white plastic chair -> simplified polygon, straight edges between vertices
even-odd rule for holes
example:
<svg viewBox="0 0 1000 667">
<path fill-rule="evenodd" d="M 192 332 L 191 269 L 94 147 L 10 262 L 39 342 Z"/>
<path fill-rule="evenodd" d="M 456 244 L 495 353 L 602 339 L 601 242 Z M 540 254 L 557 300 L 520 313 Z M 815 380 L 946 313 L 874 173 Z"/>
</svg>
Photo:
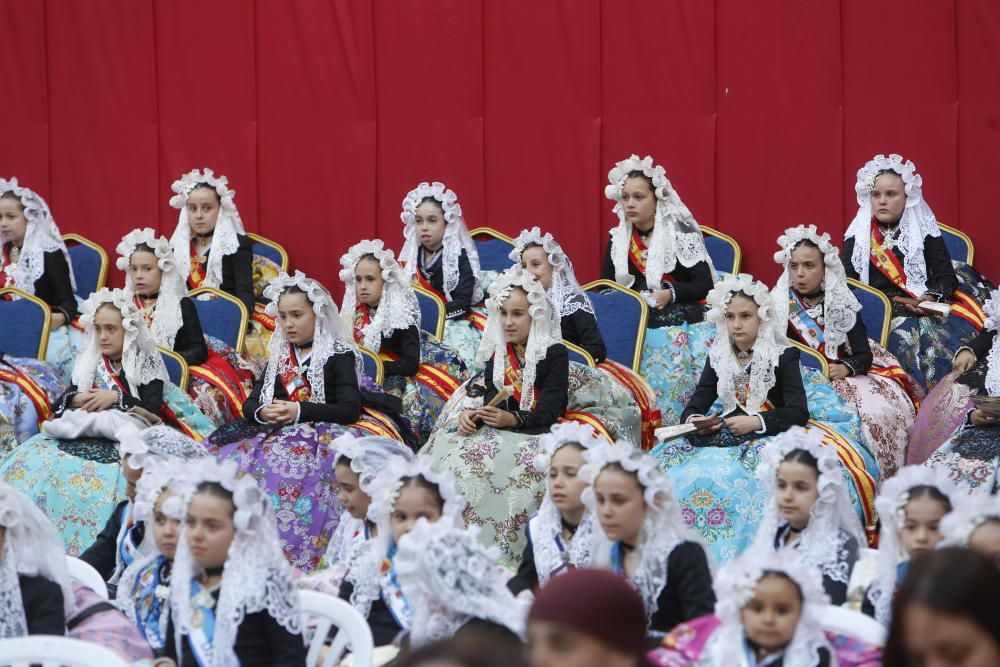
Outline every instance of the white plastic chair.
<svg viewBox="0 0 1000 667">
<path fill-rule="evenodd" d="M 32 636 L 0 640 L 0 665 L 15 667 L 27 667 L 31 665 L 40 665 L 44 667 L 127 667 L 128 663 L 112 651 L 96 644 L 61 636 L 35 635 Z"/>
<path fill-rule="evenodd" d="M 312 632 L 306 662 L 307 667 L 332 667 L 339 662 L 348 651 L 352 653 L 353 664 L 357 667 L 371 667 L 373 660 L 374 643 L 371 631 L 364 617 L 345 601 L 324 593 L 307 590 L 299 590 L 299 596 L 302 614 L 302 629 Z M 337 628 L 337 634 L 321 663 L 320 658 L 324 645 L 332 627 Z"/>
<path fill-rule="evenodd" d="M 879 647 L 884 647 L 887 633 L 886 628 L 874 619 L 861 613 L 842 607 L 829 605 L 823 609 L 820 620 L 823 630 L 849 636 Z"/>
<path fill-rule="evenodd" d="M 69 573 L 71 578 L 99 595 L 105 600 L 109 600 L 109 595 L 106 583 L 100 573 L 89 564 L 75 557 L 66 555 L 66 560 Z"/>
</svg>

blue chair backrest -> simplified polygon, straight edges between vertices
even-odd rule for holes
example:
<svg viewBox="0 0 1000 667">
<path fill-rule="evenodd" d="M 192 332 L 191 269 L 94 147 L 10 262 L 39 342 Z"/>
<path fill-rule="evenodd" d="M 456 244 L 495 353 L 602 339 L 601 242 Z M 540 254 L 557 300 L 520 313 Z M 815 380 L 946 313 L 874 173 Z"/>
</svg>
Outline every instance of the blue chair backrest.
<svg viewBox="0 0 1000 667">
<path fill-rule="evenodd" d="M 885 295 L 880 292 L 853 279 L 847 279 L 851 290 L 862 306 L 861 317 L 866 329 L 868 337 L 878 342 L 883 346 L 887 345 L 891 315 L 891 305 Z"/>
<path fill-rule="evenodd" d="M 961 231 L 938 222 L 942 237 L 950 256 L 952 260 L 959 261 L 972 266 L 974 250 L 971 239 Z"/>
<path fill-rule="evenodd" d="M 738 273 L 741 262 L 741 250 L 737 242 L 732 238 L 713 229 L 701 226 L 706 249 L 716 270 L 721 272 L 734 274 Z"/>
<path fill-rule="evenodd" d="M 219 339 L 232 347 L 241 352 L 247 326 L 248 314 L 244 305 L 234 297 L 211 288 L 200 288 L 191 292 L 192 300 L 196 307 L 203 332 Z"/>
<path fill-rule="evenodd" d="M 420 327 L 422 331 L 429 333 L 433 335 L 440 340 L 443 336 L 443 332 L 445 320 L 446 310 L 444 303 L 440 298 L 422 289 L 414 288 L 420 310 Z"/>
<path fill-rule="evenodd" d="M 591 367 L 595 367 L 595 360 L 586 350 L 576 345 L 564 340 L 563 343 L 567 350 L 569 361 L 576 362 Z"/>
<path fill-rule="evenodd" d="M 75 294 L 81 298 L 85 299 L 104 285 L 108 269 L 108 257 L 104 250 L 92 242 L 76 234 L 68 234 L 63 237 L 66 242 L 76 287 Z"/>
<path fill-rule="evenodd" d="M 599 280 L 588 284 L 584 287 L 592 300 L 598 325 L 607 347 L 607 358 L 615 361 L 638 372 L 645 335 L 648 315 L 648 307 L 644 300 L 635 292 L 608 280 Z"/>
<path fill-rule="evenodd" d="M 360 349 L 364 371 L 366 375 L 380 385 L 384 382 L 384 369 L 380 358 L 376 352 L 362 346 Z"/>
<path fill-rule="evenodd" d="M 288 259 L 287 254 L 279 244 L 256 234 L 248 233 L 247 236 L 253 241 L 252 250 L 254 255 L 263 257 L 272 261 L 281 268 L 282 271 L 287 271 L 288 265 Z"/>
<path fill-rule="evenodd" d="M 49 308 L 39 299 L 14 288 L 0 289 L 0 329 L 0 352 L 13 357 L 44 358 L 47 346 L 51 314 Z"/>
<path fill-rule="evenodd" d="M 509 258 L 509 254 L 514 248 L 512 240 L 500 233 L 488 228 L 478 228 L 470 231 L 476 245 L 481 270 L 502 272 L 515 263 Z"/>
<path fill-rule="evenodd" d="M 184 391 L 188 389 L 189 372 L 185 360 L 180 355 L 161 346 L 157 346 L 166 367 L 170 381 Z"/>
<path fill-rule="evenodd" d="M 796 341 L 789 341 L 800 351 L 800 366 L 815 370 L 827 375 L 829 366 L 827 361 L 819 352 L 808 347 Z"/>
</svg>

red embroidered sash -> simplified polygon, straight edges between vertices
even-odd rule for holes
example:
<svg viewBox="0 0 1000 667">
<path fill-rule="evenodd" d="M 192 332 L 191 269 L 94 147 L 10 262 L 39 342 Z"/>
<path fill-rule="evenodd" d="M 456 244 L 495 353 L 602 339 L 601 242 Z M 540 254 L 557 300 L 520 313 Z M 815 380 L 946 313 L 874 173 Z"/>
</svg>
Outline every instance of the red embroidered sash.
<svg viewBox="0 0 1000 667">
<path fill-rule="evenodd" d="M 506 351 L 506 362 L 504 376 L 504 385 L 512 387 L 513 391 L 512 395 L 516 403 L 520 404 L 523 387 L 523 367 L 514 349 L 513 344 L 507 342 Z M 531 409 L 533 410 L 537 402 L 537 397 L 532 397 Z M 527 389 L 534 394 L 534 387 Z"/>
<path fill-rule="evenodd" d="M 45 390 L 33 379 L 14 366 L 2 361 L 3 365 L 0 368 L 0 381 L 12 383 L 20 389 L 29 399 L 35 407 L 39 424 L 52 418 L 52 410 Z"/>
<path fill-rule="evenodd" d="M 207 274 L 207 257 L 198 253 L 195 246 L 195 240 L 191 238 L 190 247 L 190 265 L 187 283 L 189 289 L 195 289 L 201 286 L 205 279 Z M 198 261 L 200 257 L 202 261 Z"/>
<path fill-rule="evenodd" d="M 288 395 L 289 400 L 299 402 L 308 402 L 312 396 L 312 391 L 307 376 L 306 369 L 300 364 L 293 344 L 289 344 L 289 365 L 280 373 L 279 378 Z"/>
</svg>

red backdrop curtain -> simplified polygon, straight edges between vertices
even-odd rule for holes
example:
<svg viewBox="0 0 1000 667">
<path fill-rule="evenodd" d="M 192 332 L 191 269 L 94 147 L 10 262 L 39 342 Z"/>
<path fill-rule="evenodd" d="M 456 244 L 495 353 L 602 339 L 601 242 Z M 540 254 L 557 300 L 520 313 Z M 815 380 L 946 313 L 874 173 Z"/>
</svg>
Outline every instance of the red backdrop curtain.
<svg viewBox="0 0 1000 667">
<path fill-rule="evenodd" d="M 208 166 L 228 176 L 247 228 L 284 243 L 295 265 L 335 286 L 337 257 L 356 239 L 378 236 L 397 249 L 401 244 L 400 201 L 420 180 L 441 180 L 457 191 L 469 226 L 491 226 L 511 234 L 534 224 L 553 232 L 572 256 L 582 280 L 596 278 L 608 228 L 615 222 L 602 192 L 610 166 L 630 153 L 653 154 L 699 221 L 737 237 L 745 252 L 745 268 L 771 281 L 774 240 L 787 225 L 812 222 L 838 238 L 855 211 L 854 172 L 876 152 L 898 152 L 918 163 L 927 199 L 940 220 L 963 229 L 978 241 L 976 264 L 997 278 L 995 185 L 1000 176 L 1000 4 L 993 0 L 714 0 L 1 0 L 0 69 L 2 80 L 0 175 L 15 176 L 47 198 L 62 229 L 90 236 L 111 251 L 125 231 L 148 224 L 170 234 L 178 215 L 168 204 L 171 181 L 191 168 Z"/>
</svg>

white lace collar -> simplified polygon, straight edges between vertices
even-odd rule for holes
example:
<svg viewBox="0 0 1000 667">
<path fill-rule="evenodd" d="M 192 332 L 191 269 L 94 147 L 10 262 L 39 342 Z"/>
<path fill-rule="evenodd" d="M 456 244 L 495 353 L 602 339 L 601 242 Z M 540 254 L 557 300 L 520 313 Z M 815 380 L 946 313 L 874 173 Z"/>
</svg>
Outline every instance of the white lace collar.
<svg viewBox="0 0 1000 667">
<path fill-rule="evenodd" d="M 926 292 L 927 268 L 923 252 L 925 236 L 939 237 L 940 233 L 935 216 L 922 196 L 922 179 L 912 161 L 906 161 L 898 154 L 885 155 L 879 154 L 858 170 L 855 190 L 859 208 L 852 222 L 845 233 L 845 238 L 856 238 L 851 258 L 852 264 L 864 284 L 869 282 L 871 224 L 873 216 L 870 195 L 879 172 L 893 171 L 903 179 L 906 198 L 904 212 L 899 222 L 900 238 L 897 245 L 905 251 L 904 269 L 907 290 L 919 296 Z"/>
<path fill-rule="evenodd" d="M 420 318 L 419 305 L 410 283 L 390 249 L 385 249 L 382 240 L 364 240 L 354 245 L 340 258 L 341 266 L 340 277 L 344 284 L 344 298 L 340 314 L 343 327 L 350 331 L 354 330 L 354 321 L 357 305 L 355 285 L 355 272 L 358 262 L 367 255 L 373 255 L 380 265 L 381 275 L 384 282 L 380 301 L 371 318 L 371 322 L 362 329 L 362 345 L 376 353 L 380 350 L 383 340 L 397 331 L 402 331 L 414 326 L 419 326 Z"/>
<path fill-rule="evenodd" d="M 987 371 L 985 379 L 985 388 L 988 396 L 1000 396 L 1000 347 L 995 338 L 987 357 Z M 1000 290 L 994 290 L 984 305 L 984 311 L 987 316 L 984 325 L 984 330 L 995 331 L 1000 331 Z"/>
<path fill-rule="evenodd" d="M 125 272 L 125 294 L 131 299 L 136 298 L 132 275 L 128 270 L 130 259 L 137 246 L 144 244 L 152 248 L 162 274 L 158 296 L 152 312 L 152 321 L 150 332 L 155 343 L 172 350 L 177 334 L 183 324 L 181 301 L 187 294 L 184 278 L 179 273 L 171 247 L 166 237 L 158 236 L 151 228 L 135 229 L 125 236 L 116 248 L 119 255 L 116 264 L 119 269 Z"/>
<path fill-rule="evenodd" d="M 630 288 L 634 281 L 628 270 L 628 256 L 633 229 L 632 223 L 627 220 L 622 199 L 624 186 L 629 174 L 634 171 L 639 171 L 652 180 L 657 201 L 645 272 L 646 281 L 649 289 L 656 289 L 661 283 L 662 275 L 673 272 L 678 262 L 687 269 L 704 260 L 712 267 L 699 226 L 690 211 L 684 204 L 668 179 L 662 166 L 654 164 L 651 155 L 641 159 L 633 154 L 628 159 L 618 162 L 608 175 L 609 184 L 605 189 L 605 197 L 616 202 L 612 210 L 620 220 L 618 226 L 611 230 L 611 258 L 614 266 L 616 282 Z M 714 281 L 714 267 L 712 273 Z"/>
<path fill-rule="evenodd" d="M 839 348 L 847 343 L 849 333 L 856 323 L 861 306 L 846 282 L 846 275 L 837 249 L 831 242 L 829 234 L 819 234 L 815 225 L 801 226 L 786 229 L 784 234 L 777 239 L 781 249 L 774 256 L 775 262 L 783 266 L 783 271 L 772 293 L 776 316 L 779 321 L 787 321 L 789 316 L 790 285 L 789 268 L 792 252 L 798 244 L 804 240 L 810 241 L 818 246 L 824 262 L 823 297 L 822 303 L 824 348 L 826 357 L 837 360 Z"/>
<path fill-rule="evenodd" d="M 203 172 L 195 169 L 185 174 L 171 185 L 174 194 L 170 200 L 170 205 L 180 211 L 177 225 L 170 241 L 177 264 L 177 270 L 186 282 L 190 271 L 191 254 L 191 229 L 186 204 L 191 191 L 199 184 L 208 184 L 218 194 L 220 201 L 220 209 L 209 250 L 205 278 L 203 286 L 218 288 L 222 283 L 222 262 L 224 258 L 236 252 L 239 247 L 239 236 L 246 232 L 234 201 L 235 191 L 229 187 L 226 176 L 215 176 L 213 170 L 206 168 Z"/>
<path fill-rule="evenodd" d="M 12 270 L 13 283 L 15 287 L 29 294 L 35 294 L 35 282 L 42 277 L 44 270 L 44 254 L 48 252 L 61 251 L 67 263 L 71 284 L 75 292 L 76 285 L 68 250 L 46 202 L 41 196 L 29 189 L 19 185 L 16 176 L 8 180 L 0 178 L 0 196 L 12 192 L 20 200 L 26 222 L 25 234 L 17 263 Z"/>
<path fill-rule="evenodd" d="M 591 301 L 576 278 L 572 262 L 550 233 L 543 234 L 537 225 L 529 230 L 523 230 L 514 241 L 514 247 L 509 254 L 509 258 L 517 264 L 521 264 L 521 256 L 528 245 L 534 244 L 542 248 L 552 269 L 551 285 L 546 292 L 562 318 L 581 310 L 594 315 L 594 309 Z"/>
</svg>

